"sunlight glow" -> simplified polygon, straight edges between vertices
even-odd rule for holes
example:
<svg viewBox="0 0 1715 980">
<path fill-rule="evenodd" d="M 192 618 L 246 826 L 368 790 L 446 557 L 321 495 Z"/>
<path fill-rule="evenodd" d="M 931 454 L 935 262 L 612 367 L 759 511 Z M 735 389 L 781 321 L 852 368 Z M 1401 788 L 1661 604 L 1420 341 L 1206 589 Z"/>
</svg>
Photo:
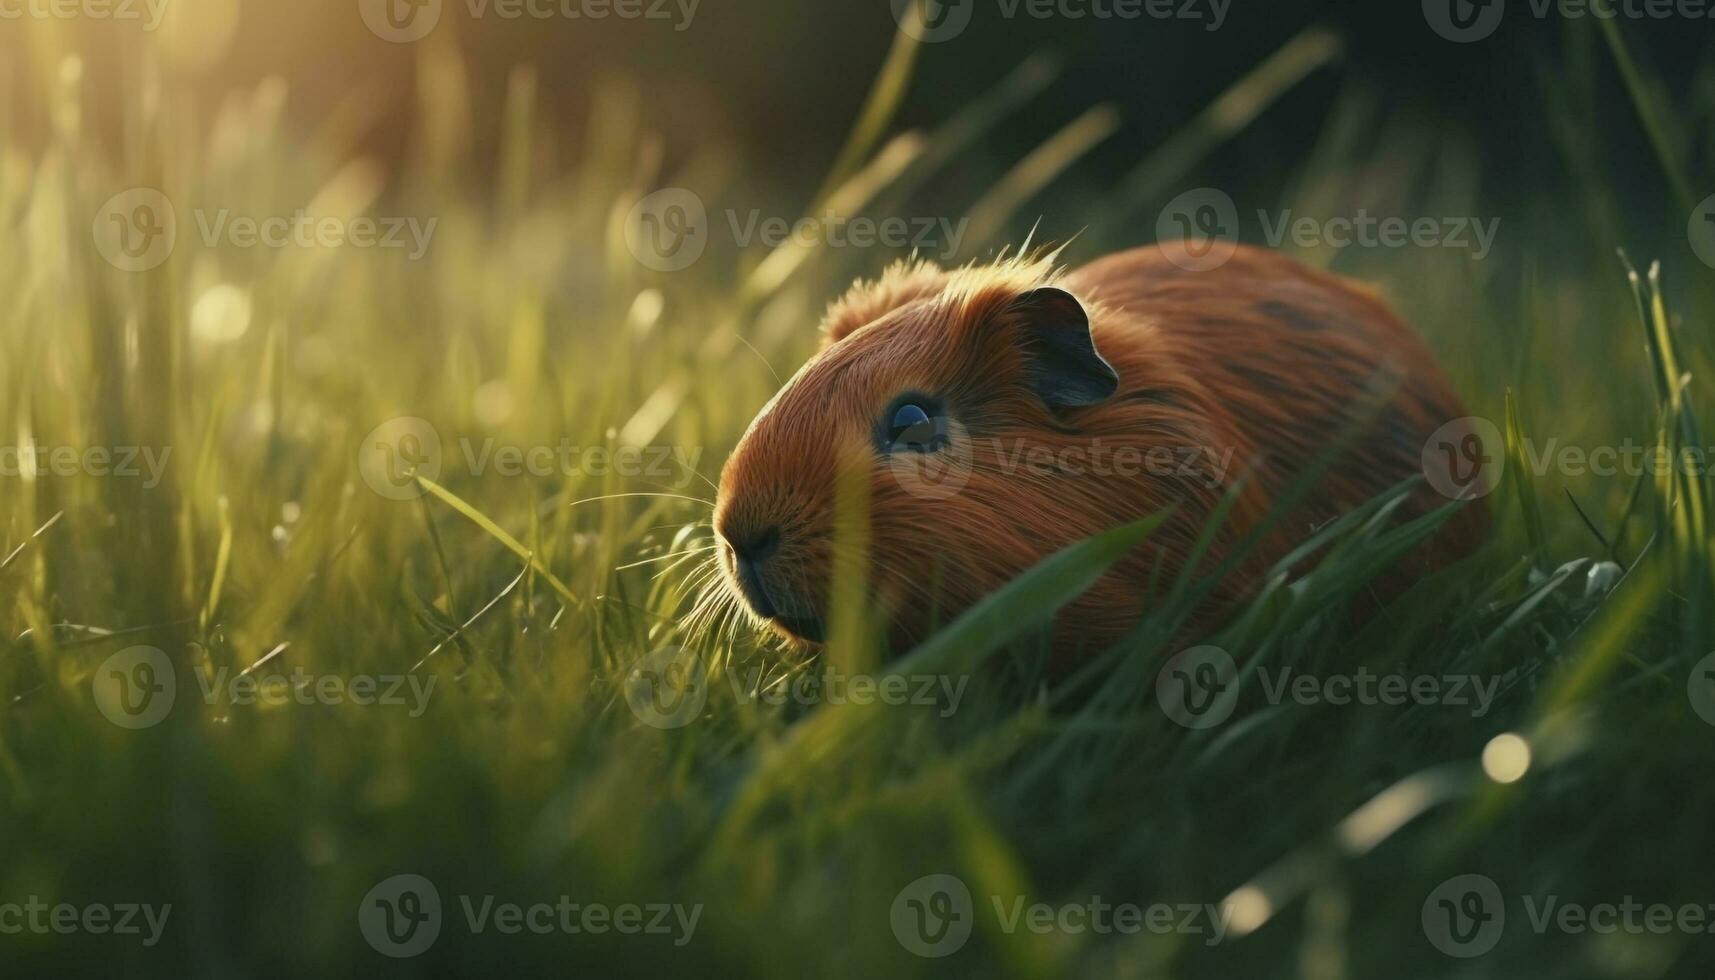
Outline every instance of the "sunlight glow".
<svg viewBox="0 0 1715 980">
<path fill-rule="evenodd" d="M 1530 768 L 1532 756 L 1530 745 L 1522 736 L 1514 733 L 1504 733 L 1491 740 L 1485 747 L 1482 754 L 1482 766 L 1489 778 L 1500 784 L 1511 784 L 1522 778 Z"/>
</svg>

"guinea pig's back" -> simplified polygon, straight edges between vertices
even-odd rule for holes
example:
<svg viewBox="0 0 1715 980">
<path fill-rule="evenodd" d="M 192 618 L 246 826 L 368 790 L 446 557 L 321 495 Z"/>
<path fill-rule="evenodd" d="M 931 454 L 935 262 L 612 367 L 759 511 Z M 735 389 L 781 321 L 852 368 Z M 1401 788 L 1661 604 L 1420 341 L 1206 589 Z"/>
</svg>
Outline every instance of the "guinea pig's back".
<svg viewBox="0 0 1715 980">
<path fill-rule="evenodd" d="M 1241 246 L 1226 263 L 1207 271 L 1183 270 L 1154 245 L 1111 255 L 1069 273 L 1066 285 L 1094 305 L 1095 343 L 1121 373 L 1121 392 L 1152 391 L 1219 416 L 1201 431 L 1233 434 L 1242 455 L 1252 456 L 1250 475 L 1271 497 L 1283 491 L 1300 472 L 1334 448 L 1344 432 L 1350 439 L 1318 486 L 1312 504 L 1288 523 L 1299 530 L 1343 513 L 1421 471 L 1424 443 L 1441 425 L 1469 414 L 1425 344 L 1372 290 L 1266 250 Z M 1411 563 L 1419 573 L 1469 551 L 1487 532 L 1487 509 L 1480 502 L 1466 507 Z M 1424 513 L 1448 502 L 1426 484 L 1408 502 L 1404 517 Z"/>
</svg>

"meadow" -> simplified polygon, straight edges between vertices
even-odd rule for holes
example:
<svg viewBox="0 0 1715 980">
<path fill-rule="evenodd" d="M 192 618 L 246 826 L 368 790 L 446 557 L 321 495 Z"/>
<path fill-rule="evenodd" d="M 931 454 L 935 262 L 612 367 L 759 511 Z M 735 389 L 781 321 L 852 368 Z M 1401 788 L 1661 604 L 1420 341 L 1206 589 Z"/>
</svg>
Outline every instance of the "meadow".
<svg viewBox="0 0 1715 980">
<path fill-rule="evenodd" d="M 211 118 L 194 114 L 143 58 L 131 64 L 120 146 L 98 145 L 87 130 L 81 61 L 21 84 L 54 122 L 41 146 L 0 141 L 0 624 L 0 907 L 0 960 L 13 976 L 533 973 L 730 976 L 1698 977 L 1715 964 L 1715 884 L 1707 870 L 1715 808 L 1715 545 L 1707 474 L 1646 461 L 1703 448 L 1715 275 L 1692 247 L 1715 148 L 1715 86 L 1670 93 L 1620 29 L 1568 31 L 1564 62 L 1543 67 L 1542 111 L 1567 137 L 1557 162 L 1586 188 L 1577 201 L 1520 201 L 1480 261 L 1467 250 L 1280 244 L 1306 261 L 1378 283 L 1429 341 L 1472 407 L 1502 434 L 1489 546 L 1355 628 L 1347 612 L 1389 561 L 1437 527 L 1388 521 L 1397 492 L 1314 534 L 1315 568 L 1277 577 L 1239 616 L 1202 642 L 1234 665 L 1208 723 L 1170 711 L 1158 683 L 1186 617 L 1219 568 L 1165 582 L 1133 636 L 1065 679 L 1045 675 L 1044 623 L 1150 527 L 1124 527 L 1058 554 L 912 651 L 881 651 L 856 617 L 821 657 L 796 657 L 719 598 L 709 517 L 720 465 L 758 408 L 813 349 L 824 303 L 913 245 L 855 247 L 822 234 L 741 242 L 750 214 L 961 216 L 968 223 L 907 227 L 960 263 L 1018 247 L 1041 216 L 1032 202 L 1121 123 L 1096 105 L 1026 157 L 995 165 L 983 141 L 1055 83 L 1052 59 L 995 67 L 990 93 L 923 130 L 895 125 L 923 48 L 901 34 L 815 201 L 780 202 L 721 145 L 670 155 L 623 79 L 591 90 L 588 136 L 571 156 L 545 136 L 535 75 L 513 72 L 494 167 L 477 166 L 464 67 L 450 45 L 421 44 L 409 164 L 391 176 L 361 152 L 362 100 L 306 133 L 283 123 L 287 81 L 232 94 Z M 1286 198 L 1241 203 L 1274 216 L 1376 213 L 1483 218 L 1477 156 L 1351 92 L 1334 103 Z M 1206 182 L 1206 161 L 1308 74 L 1338 71 L 1341 37 L 1317 30 L 1293 40 L 1145 154 L 1118 185 L 1078 190 L 1090 207 L 1037 229 L 1071 263 L 1155 239 L 1162 206 Z M 1585 68 L 1622 65 L 1625 104 L 1652 137 L 1653 173 L 1606 172 Z M 1285 696 L 1291 677 L 1432 680 L 1429 696 Z M 93 928 L 81 909 L 171 906 L 152 941 Z M 686 231 L 674 204 L 707 210 L 694 262 L 650 251 L 640 233 Z M 1613 475 L 1564 463 L 1564 447 L 1637 447 Z M 1592 928 L 1606 906 L 1638 910 L 1636 928 Z M 664 187 L 696 190 L 664 201 L 651 228 L 635 209 Z"/>
</svg>

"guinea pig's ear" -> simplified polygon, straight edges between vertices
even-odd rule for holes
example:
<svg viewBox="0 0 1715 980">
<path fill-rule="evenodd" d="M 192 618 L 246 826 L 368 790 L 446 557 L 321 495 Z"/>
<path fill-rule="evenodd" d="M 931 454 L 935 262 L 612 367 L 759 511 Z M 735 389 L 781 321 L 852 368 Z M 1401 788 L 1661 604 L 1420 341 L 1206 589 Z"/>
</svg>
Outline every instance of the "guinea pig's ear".
<svg viewBox="0 0 1715 980">
<path fill-rule="evenodd" d="M 1100 403 L 1115 393 L 1119 383 L 1118 375 L 1094 347 L 1088 315 L 1080 301 L 1064 289 L 1045 285 L 1021 294 L 1007 309 L 1022 330 L 1020 340 L 1025 352 L 1027 377 L 1034 390 L 1053 408 L 1073 408 Z"/>
</svg>

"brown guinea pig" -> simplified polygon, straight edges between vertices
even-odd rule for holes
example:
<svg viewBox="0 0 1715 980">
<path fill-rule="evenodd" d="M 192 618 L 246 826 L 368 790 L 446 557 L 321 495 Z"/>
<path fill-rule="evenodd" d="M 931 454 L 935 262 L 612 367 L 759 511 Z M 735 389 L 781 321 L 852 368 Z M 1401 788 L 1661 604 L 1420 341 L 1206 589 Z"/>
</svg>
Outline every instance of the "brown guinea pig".
<svg viewBox="0 0 1715 980">
<path fill-rule="evenodd" d="M 1191 272 L 1153 245 L 1112 255 L 1071 272 L 1056 271 L 1053 255 L 946 271 L 927 263 L 895 265 L 877 282 L 859 284 L 831 307 L 824 321 L 826 344 L 758 414 L 724 468 L 714 518 L 723 570 L 730 588 L 777 633 L 806 646 L 823 640 L 834 558 L 836 495 L 856 480 L 867 486 L 869 590 L 901 650 L 1047 556 L 1081 539 L 1172 507 L 1166 522 L 1056 618 L 1055 648 L 1097 649 L 1118 639 L 1143 612 L 1151 581 L 1172 583 L 1228 488 L 1241 487 L 1204 570 L 1269 513 L 1273 500 L 1354 425 L 1360 426 L 1304 505 L 1283 520 L 1214 592 L 1206 613 L 1242 598 L 1308 531 L 1422 471 L 1427 437 L 1466 412 L 1424 345 L 1372 292 L 1265 250 L 1243 247 L 1215 269 Z M 1409 560 L 1420 572 L 1472 550 L 1487 530 L 1485 509 L 1468 505 Z M 1401 507 L 1401 518 L 1418 517 L 1448 500 L 1422 485 Z"/>
</svg>

